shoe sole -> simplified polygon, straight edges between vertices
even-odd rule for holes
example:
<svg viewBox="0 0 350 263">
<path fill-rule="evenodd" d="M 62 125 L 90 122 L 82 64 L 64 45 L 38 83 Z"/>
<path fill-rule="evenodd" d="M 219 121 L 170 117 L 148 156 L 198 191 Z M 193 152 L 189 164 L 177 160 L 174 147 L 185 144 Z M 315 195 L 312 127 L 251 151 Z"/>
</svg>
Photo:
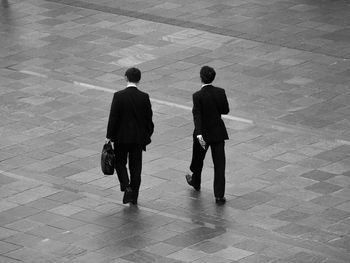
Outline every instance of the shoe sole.
<svg viewBox="0 0 350 263">
<path fill-rule="evenodd" d="M 193 190 L 200 191 L 200 187 L 198 188 L 199 187 L 194 187 L 191 182 L 192 181 L 189 181 L 188 177 L 192 178 L 189 176 L 191 175 L 186 175 L 185 178 L 188 184 L 189 185 L 193 187 L 195 189 Z"/>
<path fill-rule="evenodd" d="M 226 199 L 224 200 L 215 200 L 216 204 L 218 205 L 222 205 L 226 203 Z"/>
</svg>

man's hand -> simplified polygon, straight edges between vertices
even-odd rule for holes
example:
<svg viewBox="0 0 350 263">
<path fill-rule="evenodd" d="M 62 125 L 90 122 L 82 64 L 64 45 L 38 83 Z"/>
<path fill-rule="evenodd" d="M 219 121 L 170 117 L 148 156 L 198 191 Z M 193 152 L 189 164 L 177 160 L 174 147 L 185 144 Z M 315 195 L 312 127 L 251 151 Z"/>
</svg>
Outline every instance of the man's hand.
<svg viewBox="0 0 350 263">
<path fill-rule="evenodd" d="M 110 143 L 111 143 L 112 149 L 114 149 L 114 143 L 108 138 L 105 139 L 105 144 Z"/>
<path fill-rule="evenodd" d="M 202 148 L 205 149 L 206 143 L 204 140 L 202 135 L 198 135 L 197 138 Z"/>
</svg>

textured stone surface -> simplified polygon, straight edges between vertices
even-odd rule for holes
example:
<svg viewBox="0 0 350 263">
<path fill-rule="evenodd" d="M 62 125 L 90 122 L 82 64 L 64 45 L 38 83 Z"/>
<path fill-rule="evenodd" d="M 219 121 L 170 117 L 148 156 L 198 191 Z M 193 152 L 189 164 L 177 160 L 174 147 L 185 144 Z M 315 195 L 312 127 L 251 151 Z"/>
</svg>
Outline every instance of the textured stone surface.
<svg viewBox="0 0 350 263">
<path fill-rule="evenodd" d="M 288 0 L 265 1 L 158 1 L 154 0 L 136 1 L 41 0 L 15 1 L 2 0 L 0 9 L 0 262 L 70 262 L 75 263 L 138 262 L 179 263 L 184 262 L 219 263 L 238 262 L 242 263 L 295 262 L 348 263 L 350 258 L 349 243 L 350 110 L 349 76 L 350 6 L 346 1 L 297 2 Z M 125 68 L 135 65 L 143 71 L 140 88 L 150 94 L 154 113 L 155 133 L 144 157 L 142 181 L 138 206 L 121 205 L 122 196 L 116 176 L 105 176 L 100 172 L 99 159 L 105 133 L 112 93 L 123 88 Z M 226 89 L 231 109 L 230 116 L 224 119 L 231 139 L 226 143 L 226 205 L 218 207 L 214 202 L 212 186 L 213 167 L 209 153 L 204 165 L 201 192 L 195 194 L 184 180 L 191 158 L 192 136 L 191 94 L 200 88 L 198 72 L 205 63 L 217 69 L 216 84 Z"/>
</svg>

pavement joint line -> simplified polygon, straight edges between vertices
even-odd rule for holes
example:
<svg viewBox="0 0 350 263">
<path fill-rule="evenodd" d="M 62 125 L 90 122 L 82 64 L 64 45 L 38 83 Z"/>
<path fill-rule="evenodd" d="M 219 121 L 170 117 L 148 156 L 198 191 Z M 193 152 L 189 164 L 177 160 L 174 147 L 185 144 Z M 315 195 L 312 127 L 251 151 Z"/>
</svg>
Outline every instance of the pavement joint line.
<svg viewBox="0 0 350 263">
<path fill-rule="evenodd" d="M 158 99 L 150 98 L 151 101 L 156 103 L 164 105 L 178 108 L 190 111 L 193 109 L 191 107 L 180 104 Z M 113 93 L 116 91 L 115 90 L 99 86 L 93 85 L 86 83 L 74 81 L 73 83 L 80 86 L 91 89 L 103 91 L 111 93 Z M 229 115 L 224 115 L 223 118 L 235 121 L 247 123 L 252 125 L 255 123 L 251 120 L 235 116 Z"/>
<path fill-rule="evenodd" d="M 157 214 L 172 218 L 176 219 L 180 219 L 187 222 L 192 222 L 190 218 L 188 218 L 164 212 L 150 208 L 144 207 L 139 204 L 137 205 L 138 209 Z M 126 207 L 128 206 L 124 204 L 120 201 L 113 199 L 109 197 L 101 196 L 91 193 L 86 192 L 86 196 L 88 197 L 105 200 L 122 206 Z"/>
<path fill-rule="evenodd" d="M 52 183 L 48 183 L 44 181 L 42 181 L 28 177 L 27 177 L 20 175 L 15 174 L 7 171 L 0 170 L 0 174 L 2 174 L 4 175 L 15 179 L 29 181 L 42 184 L 43 185 L 49 186 L 53 186 L 53 184 Z"/>
</svg>

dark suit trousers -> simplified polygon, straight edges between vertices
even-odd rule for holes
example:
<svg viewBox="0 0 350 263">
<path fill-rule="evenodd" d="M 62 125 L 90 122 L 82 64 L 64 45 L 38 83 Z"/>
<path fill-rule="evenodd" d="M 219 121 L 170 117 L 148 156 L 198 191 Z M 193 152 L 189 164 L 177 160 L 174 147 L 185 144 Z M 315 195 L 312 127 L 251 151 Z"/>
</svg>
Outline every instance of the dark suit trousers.
<svg viewBox="0 0 350 263">
<path fill-rule="evenodd" d="M 138 192 L 140 187 L 141 181 L 142 159 L 142 145 L 138 144 L 115 144 L 114 150 L 116 157 L 116 164 L 115 166 L 118 178 L 121 185 L 130 185 L 133 191 Z M 127 168 L 126 166 L 128 162 L 128 166 L 130 175 L 130 180 L 129 178 Z"/>
<path fill-rule="evenodd" d="M 224 141 L 212 143 L 206 145 L 205 149 L 203 149 L 197 139 L 198 138 L 194 138 L 193 145 L 192 159 L 190 169 L 192 172 L 192 182 L 195 187 L 200 186 L 201 182 L 201 175 L 203 167 L 203 162 L 207 151 L 209 147 L 211 148 L 212 158 L 214 166 L 214 194 L 216 198 L 220 198 L 224 197 L 225 191 L 225 152 L 224 147 L 225 143 Z"/>
</svg>

